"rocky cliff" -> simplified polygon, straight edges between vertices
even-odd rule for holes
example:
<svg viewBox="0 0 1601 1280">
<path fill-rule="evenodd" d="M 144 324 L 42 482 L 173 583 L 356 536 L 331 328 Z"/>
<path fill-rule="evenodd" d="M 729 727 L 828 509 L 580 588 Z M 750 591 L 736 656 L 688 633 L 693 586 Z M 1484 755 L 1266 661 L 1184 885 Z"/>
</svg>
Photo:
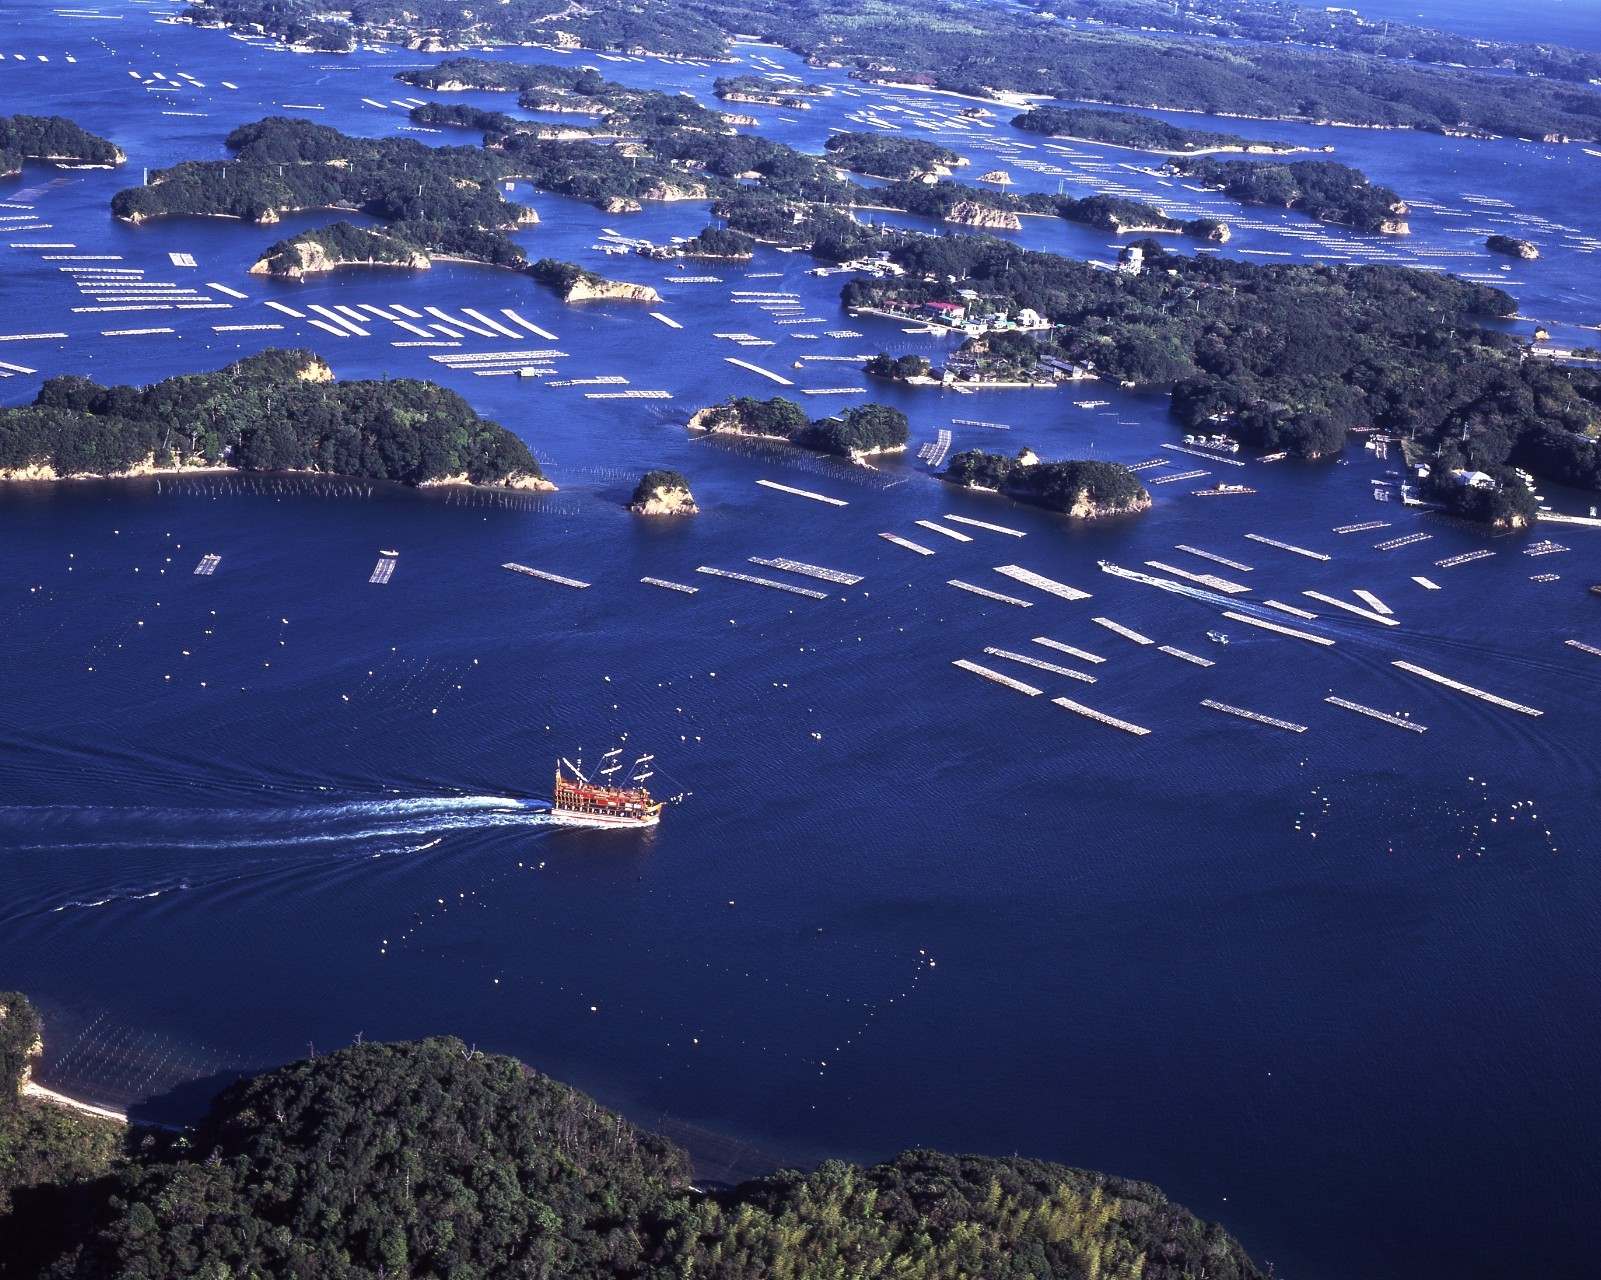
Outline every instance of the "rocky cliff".
<svg viewBox="0 0 1601 1280">
<path fill-rule="evenodd" d="M 974 201 L 960 201 L 951 207 L 944 216 L 945 221 L 958 224 L 988 229 L 1011 230 L 1021 230 L 1021 223 L 1017 214 L 1007 210 L 993 208 Z"/>
</svg>

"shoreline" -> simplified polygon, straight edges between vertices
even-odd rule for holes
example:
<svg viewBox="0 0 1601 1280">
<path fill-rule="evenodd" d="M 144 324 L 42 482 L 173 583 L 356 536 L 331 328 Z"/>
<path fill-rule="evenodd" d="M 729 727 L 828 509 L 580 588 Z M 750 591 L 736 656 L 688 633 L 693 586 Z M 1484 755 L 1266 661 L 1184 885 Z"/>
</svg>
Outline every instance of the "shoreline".
<svg viewBox="0 0 1601 1280">
<path fill-rule="evenodd" d="M 126 1113 L 85 1101 L 57 1091 L 30 1079 L 21 1086 L 20 1096 L 65 1109 L 84 1115 L 112 1121 L 126 1126 L 131 1123 Z"/>
</svg>

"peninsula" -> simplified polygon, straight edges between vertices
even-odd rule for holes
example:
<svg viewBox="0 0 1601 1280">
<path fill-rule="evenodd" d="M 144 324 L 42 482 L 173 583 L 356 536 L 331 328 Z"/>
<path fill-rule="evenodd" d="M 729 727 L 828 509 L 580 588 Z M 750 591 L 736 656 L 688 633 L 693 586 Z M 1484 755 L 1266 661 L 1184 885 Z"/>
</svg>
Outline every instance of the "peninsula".
<svg viewBox="0 0 1601 1280">
<path fill-rule="evenodd" d="M 146 475 L 189 470 L 304 471 L 418 485 L 454 483 L 525 489 L 554 489 L 521 439 L 479 415 L 459 395 L 435 384 L 408 379 L 336 381 L 329 366 L 308 350 L 268 350 L 213 372 L 174 377 L 143 387 L 104 387 L 77 375 L 46 380 L 32 405 L 0 410 L 0 480 L 38 480 Z"/>
<path fill-rule="evenodd" d="M 830 1159 L 809 1174 L 788 1169 L 728 1188 L 697 1186 L 687 1152 L 512 1058 L 480 1052 L 453 1038 L 355 1045 L 241 1080 L 219 1093 L 194 1129 L 178 1138 L 150 1132 L 123 1152 L 110 1125 L 79 1135 L 80 1125 L 16 1095 L 19 1081 L 38 1045 L 38 1021 L 22 996 L 0 994 L 0 1151 L 22 1143 L 17 1162 L 0 1162 L 0 1250 L 62 1280 L 97 1280 L 109 1276 L 280 1276 L 324 1273 L 333 1258 L 340 1277 L 554 1275 L 575 1280 L 688 1275 L 737 1280 L 782 1276 L 1010 1276 L 1024 1257 L 1032 1275 L 1104 1277 L 1108 1280 L 1265 1280 L 1265 1274 L 1223 1228 L 1196 1218 L 1150 1184 L 1021 1157 L 955 1156 L 915 1149 L 868 1168 Z M 30 1194 L 26 1213 L 7 1196 L 31 1186 L 54 1194 Z"/>
<path fill-rule="evenodd" d="M 19 115 L 0 116 L 0 177 L 16 176 L 26 161 L 44 162 L 64 167 L 114 167 L 125 163 L 126 155 L 111 142 L 85 130 L 72 121 L 60 116 Z"/>
</svg>

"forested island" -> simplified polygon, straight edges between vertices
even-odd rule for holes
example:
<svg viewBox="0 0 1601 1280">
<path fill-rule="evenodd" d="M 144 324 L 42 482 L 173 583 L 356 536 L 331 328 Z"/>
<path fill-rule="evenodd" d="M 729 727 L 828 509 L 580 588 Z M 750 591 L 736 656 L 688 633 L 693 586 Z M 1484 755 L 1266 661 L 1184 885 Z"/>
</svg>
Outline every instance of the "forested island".
<svg viewBox="0 0 1601 1280">
<path fill-rule="evenodd" d="M 1164 153 L 1181 154 L 1214 151 L 1260 152 L 1283 154 L 1305 149 L 1286 142 L 1255 140 L 1240 135 L 1177 126 L 1154 117 L 1129 112 L 1100 109 L 1042 106 L 1015 116 L 1010 123 L 1020 130 L 1050 137 L 1093 142 Z"/>
<path fill-rule="evenodd" d="M 859 461 L 873 455 L 903 451 L 909 439 L 909 423 L 904 413 L 892 407 L 875 404 L 857 405 L 834 416 L 810 422 L 800 405 L 779 396 L 763 402 L 751 397 L 737 397 L 725 403 L 701 409 L 690 418 L 689 428 L 716 434 L 739 435 L 789 443 L 799 447 Z"/>
<path fill-rule="evenodd" d="M 648 516 L 669 515 L 673 516 L 697 514 L 699 509 L 685 477 L 680 472 L 664 469 L 652 469 L 643 475 L 634 490 L 629 503 L 629 510 L 635 514 Z"/>
<path fill-rule="evenodd" d="M 720 77 L 714 81 L 714 94 L 724 101 L 770 105 L 802 110 L 811 110 L 810 98 L 830 96 L 833 91 L 825 87 L 749 74 L 730 77 Z"/>
<path fill-rule="evenodd" d="M 1480 41 L 1267 2 L 1211 0 L 1212 8 L 1166 8 L 1141 0 L 1071 0 L 1070 4 L 994 5 L 975 0 L 906 0 L 862 23 L 859 6 L 847 0 L 796 6 L 773 0 L 599 0 L 577 7 L 560 0 L 511 0 L 481 12 L 438 0 L 343 13 L 313 0 L 205 0 L 186 11 L 192 21 L 264 30 L 301 47 L 349 51 L 359 40 L 399 42 L 434 50 L 507 43 L 724 57 L 731 34 L 750 33 L 869 80 L 928 86 L 986 97 L 998 91 L 1036 93 L 1068 100 L 1251 117 L 1558 140 L 1601 137 L 1601 97 L 1588 82 L 1597 78 L 1596 55 L 1559 48 Z M 1240 36 L 1221 45 L 1218 34 Z"/>
<path fill-rule="evenodd" d="M 660 303 L 660 295 L 654 287 L 610 280 L 575 264 L 545 257 L 531 265 L 527 271 L 535 280 L 556 291 L 565 303 L 595 300 L 615 300 Z"/>
<path fill-rule="evenodd" d="M 26 161 L 44 162 L 66 166 L 96 166 L 111 167 L 123 164 L 127 156 L 111 142 L 85 130 L 72 121 L 60 116 L 18 115 L 0 116 L 0 177 L 12 177 L 20 172 Z"/>
<path fill-rule="evenodd" d="M 211 373 L 177 376 L 146 386 L 103 387 L 79 375 L 47 379 L 31 405 L 0 410 L 0 478 L 42 480 L 146 474 L 190 468 L 224 468 L 245 471 L 309 471 L 410 484 L 465 483 L 521 488 L 552 488 L 524 443 L 499 425 L 481 417 L 459 395 L 435 384 L 416 380 L 336 381 L 331 369 L 309 350 L 268 350 Z"/>
<path fill-rule="evenodd" d="M 1133 471 L 1119 464 L 1082 460 L 1043 462 L 1028 448 L 1011 457 L 978 450 L 963 451 L 950 459 L 943 478 L 963 487 L 995 491 L 1079 520 L 1143 512 L 1151 507 L 1151 496 Z"/>
<path fill-rule="evenodd" d="M 1503 291 L 1429 272 L 1384 266 L 1252 265 L 1209 255 L 1189 257 L 1165 251 L 1156 241 L 1141 242 L 1146 266 L 1137 274 L 1117 273 L 978 236 L 928 236 L 835 223 L 821 229 L 811 251 L 828 261 L 850 261 L 881 253 L 905 272 L 896 278 L 853 278 L 841 291 L 845 306 L 912 312 L 929 301 L 962 302 L 958 289 L 972 290 L 985 308 L 1013 313 L 1028 306 L 1056 327 L 1036 336 L 1041 354 L 1130 385 L 1172 388 L 1172 414 L 1187 430 L 1224 431 L 1265 450 L 1318 458 L 1340 450 L 1351 427 L 1378 427 L 1439 451 L 1449 466 L 1482 468 L 1509 462 L 1580 488 L 1601 488 L 1601 372 L 1534 358 L 1518 338 L 1483 326 L 1514 313 L 1516 304 Z"/>
<path fill-rule="evenodd" d="M 26 1065 L 38 1051 L 38 1019 L 21 995 L 0 994 L 0 1262 L 16 1280 L 168 1280 L 173 1277 L 559 1277 L 563 1280 L 635 1280 L 693 1276 L 705 1280 L 771 1280 L 892 1275 L 910 1280 L 1024 1280 L 1048 1276 L 1116 1280 L 1266 1280 L 1263 1273 L 1224 1228 L 1198 1219 L 1150 1184 L 1022 1157 L 956 1156 L 916 1149 L 868 1168 L 831 1159 L 809 1174 L 788 1169 L 725 1189 L 696 1186 L 687 1152 L 510 1057 L 480 1052 L 453 1038 L 359 1044 L 240 1080 L 222 1091 L 192 1130 L 178 1134 L 87 1121 L 17 1093 Z"/>
<path fill-rule="evenodd" d="M 949 149 L 924 139 L 873 132 L 841 132 L 830 135 L 824 145 L 828 159 L 853 173 L 890 180 L 918 179 L 926 175 L 947 176 L 953 168 L 966 165 L 968 161 Z"/>
<path fill-rule="evenodd" d="M 1489 251 L 1527 260 L 1535 260 L 1540 257 L 1538 248 L 1529 241 L 1501 234 L 1492 234 L 1485 239 L 1485 246 Z"/>
<path fill-rule="evenodd" d="M 1289 162 L 1195 158 L 1172 159 L 1168 168 L 1244 202 L 1297 210 L 1315 219 L 1368 232 L 1406 234 L 1408 208 L 1396 191 L 1372 183 L 1358 169 L 1332 161 L 1312 160 Z"/>
</svg>

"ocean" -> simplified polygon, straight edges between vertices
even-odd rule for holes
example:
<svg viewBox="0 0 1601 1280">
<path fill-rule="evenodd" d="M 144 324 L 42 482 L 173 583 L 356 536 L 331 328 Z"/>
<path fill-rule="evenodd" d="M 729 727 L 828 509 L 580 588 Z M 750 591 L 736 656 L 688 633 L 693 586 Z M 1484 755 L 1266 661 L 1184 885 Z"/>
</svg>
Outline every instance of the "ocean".
<svg viewBox="0 0 1601 1280">
<path fill-rule="evenodd" d="M 396 70 L 432 60 L 401 50 L 303 56 L 166 21 L 167 6 L 113 3 L 77 20 L 32 0 L 0 13 L 3 109 L 66 114 L 130 153 L 121 172 L 30 169 L 0 188 L 3 403 L 24 404 L 55 373 L 141 383 L 275 346 L 312 346 L 344 377 L 432 376 L 531 442 L 560 491 L 536 495 L 397 488 L 317 477 L 195 476 L 0 489 L 0 986 L 28 990 L 47 1015 L 46 1084 L 160 1119 L 190 1117 L 230 1075 L 365 1039 L 444 1034 L 515 1055 L 691 1145 L 706 1177 L 729 1179 L 834 1155 L 870 1161 L 911 1145 L 1037 1156 L 1152 1180 L 1290 1277 L 1582 1277 L 1592 1270 L 1601 1114 L 1592 1089 L 1600 893 L 1594 834 L 1601 657 L 1563 641 L 1600 645 L 1597 530 L 1562 524 L 1495 538 L 1387 500 L 1401 463 L 1358 447 L 1325 465 L 1186 455 L 1160 398 L 1100 386 L 959 394 L 867 384 L 851 362 L 805 357 L 943 351 L 951 341 L 841 310 L 839 285 L 799 253 L 688 268 L 600 251 L 606 229 L 661 241 L 705 226 L 705 206 L 676 203 L 625 216 L 520 189 L 542 221 L 519 235 L 529 250 L 661 289 L 662 307 L 566 306 L 522 276 L 456 264 L 277 284 L 245 273 L 264 247 L 327 214 L 260 228 L 211 219 L 116 225 L 106 204 L 144 168 L 223 154 L 229 128 L 277 112 L 383 137 L 407 125 Z M 1217 127 L 1323 145 L 1413 202 L 1412 236 L 1378 240 L 1162 183 L 1148 155 L 1080 145 L 1053 152 L 997 118 L 961 123 L 959 99 L 857 86 L 772 48 L 744 48 L 743 63 L 836 85 L 809 113 L 754 107 L 769 134 L 816 151 L 830 129 L 895 124 L 1043 191 L 1120 186 L 1236 225 L 1227 253 L 1257 260 L 1396 261 L 1495 279 L 1558 341 L 1591 342 L 1601 310 L 1601 159 L 1575 147 L 1233 121 Z M 914 454 L 948 430 L 952 445 L 1150 464 L 1151 513 L 1082 526 L 937 481 Z M 915 449 L 870 469 L 685 431 L 690 412 L 733 394 L 791 394 L 818 415 L 874 398 L 911 415 Z M 652 834 L 571 831 L 544 815 L 556 760 L 612 747 L 655 755 L 660 792 L 679 797 Z M 425 349 L 379 316 L 341 338 L 309 324 L 312 304 L 521 318 L 546 331 Z M 73 265 L 143 272 L 207 306 L 89 313 Z M 687 474 L 703 514 L 655 524 L 623 510 L 637 476 L 656 465 Z M 582 56 L 616 80 L 709 96 L 718 65 Z M 479 376 L 431 357 L 513 350 L 558 367 L 548 379 Z M 1018 242 L 1111 261 L 1107 235 L 1030 219 Z M 1490 230 L 1534 238 L 1542 259 L 1511 264 L 1482 250 Z M 862 576 L 846 587 L 748 563 L 782 556 Z M 1391 627 L 1317 600 L 1362 589 L 1394 612 Z M 705 565 L 823 590 L 822 600 L 697 573 Z M 1103 572 L 1222 577 L 1179 594 Z M 1092 594 L 1070 601 L 995 571 L 1015 565 Z M 1431 684 L 1397 660 L 1493 693 L 1539 716 Z M 1052 704 L 1059 696 L 1150 730 L 1135 737 Z M 1422 734 L 1326 702 L 1332 696 L 1411 719 Z M 504 571 L 510 561 L 592 584 L 577 590 Z M 1582 516 L 1593 497 L 1545 487 L 1553 508 Z M 1035 696 L 952 665 L 960 659 L 1007 674 Z M 1247 483 L 1253 496 L 1191 497 L 1216 481 Z M 381 548 L 399 552 L 387 584 L 368 582 Z M 1203 698 L 1287 722 L 1282 729 L 1202 705 Z M 620 389 L 666 391 L 665 399 L 588 399 Z"/>
</svg>

